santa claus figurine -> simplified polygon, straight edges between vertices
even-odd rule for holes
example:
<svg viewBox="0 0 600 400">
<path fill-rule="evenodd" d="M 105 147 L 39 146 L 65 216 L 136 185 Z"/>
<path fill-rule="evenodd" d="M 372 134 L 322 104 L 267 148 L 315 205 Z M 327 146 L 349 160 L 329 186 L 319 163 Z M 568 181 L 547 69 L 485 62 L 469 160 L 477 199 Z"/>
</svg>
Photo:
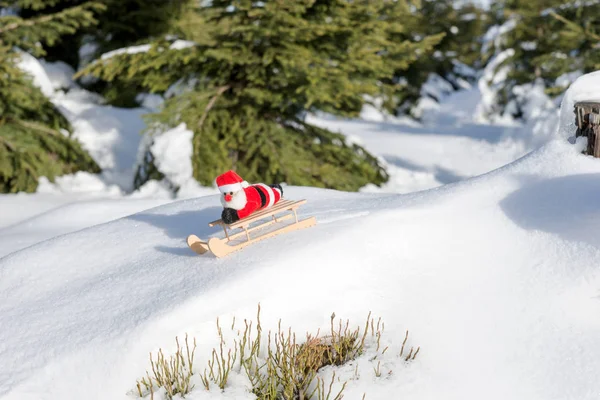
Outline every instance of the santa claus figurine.
<svg viewBox="0 0 600 400">
<path fill-rule="evenodd" d="M 267 185 L 261 183 L 250 185 L 245 181 L 235 172 L 231 170 L 222 174 L 216 178 L 216 183 L 222 195 L 221 202 L 224 208 L 221 218 L 224 223 L 229 224 L 233 223 L 248 216 L 258 210 L 269 208 L 280 200 L 283 194 L 282 188 L 279 184 Z"/>
</svg>

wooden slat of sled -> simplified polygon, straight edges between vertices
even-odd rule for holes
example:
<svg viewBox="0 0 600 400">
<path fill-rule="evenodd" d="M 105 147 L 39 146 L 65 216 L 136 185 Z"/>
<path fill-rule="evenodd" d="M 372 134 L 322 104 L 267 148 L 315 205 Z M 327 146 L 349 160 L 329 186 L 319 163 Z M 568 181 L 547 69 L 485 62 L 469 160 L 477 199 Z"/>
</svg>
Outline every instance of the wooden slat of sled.
<svg viewBox="0 0 600 400">
<path fill-rule="evenodd" d="M 246 226 L 251 223 L 279 212 L 286 211 L 291 211 L 295 209 L 301 205 L 306 203 L 306 200 L 293 201 L 291 200 L 284 200 L 267 209 L 256 212 L 247 217 L 232 224 L 227 224 L 223 223 L 221 219 L 214 221 L 210 222 L 208 226 L 212 227 L 216 225 L 221 225 L 226 226 L 232 229 L 239 228 Z"/>
<path fill-rule="evenodd" d="M 310 227 L 316 224 L 316 220 L 314 216 L 309 218 L 290 224 L 252 239 L 250 239 L 233 246 L 229 245 L 226 239 L 211 238 L 207 244 L 212 253 L 217 257 L 223 257 L 229 254 L 259 241 L 281 234 L 305 228 Z"/>
<path fill-rule="evenodd" d="M 293 218 L 293 214 L 288 214 L 277 218 L 276 220 L 270 220 L 254 227 L 239 232 L 234 234 L 229 234 L 226 238 L 222 239 L 226 241 L 231 241 L 243 236 L 244 236 L 248 233 L 263 229 L 266 227 L 273 225 L 280 222 L 285 221 L 291 218 Z"/>
<path fill-rule="evenodd" d="M 293 211 L 301 205 L 307 202 L 306 200 L 292 201 L 287 200 L 290 202 L 279 205 L 279 203 L 275 205 L 268 209 L 257 212 L 242 220 L 236 222 L 227 226 L 232 229 L 239 228 L 247 227 L 250 223 L 255 222 L 266 217 L 274 215 L 274 214 L 286 211 Z"/>
</svg>

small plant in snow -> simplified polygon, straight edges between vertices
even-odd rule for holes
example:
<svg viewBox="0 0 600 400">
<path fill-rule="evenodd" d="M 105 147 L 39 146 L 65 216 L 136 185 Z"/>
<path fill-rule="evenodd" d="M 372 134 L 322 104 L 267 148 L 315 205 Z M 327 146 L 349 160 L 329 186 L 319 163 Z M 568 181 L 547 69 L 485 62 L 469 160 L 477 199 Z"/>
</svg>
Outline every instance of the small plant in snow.
<svg viewBox="0 0 600 400">
<path fill-rule="evenodd" d="M 231 372 L 246 375 L 251 386 L 250 390 L 259 400 L 290 400 L 295 399 L 341 400 L 348 381 L 359 378 L 358 364 L 354 367 L 353 377 L 343 381 L 336 377 L 335 370 L 327 381 L 320 375 L 320 371 L 327 366 L 337 367 L 347 364 L 365 353 L 365 343 L 368 336 L 376 342 L 375 354 L 368 361 L 377 363 L 373 368 L 375 377 L 383 376 L 381 361 L 376 359 L 385 354 L 389 347 L 381 349 L 381 337 L 385 326 L 380 319 L 375 323 L 369 312 L 365 326 L 350 329 L 348 320 L 335 322 L 335 313 L 331 315 L 329 332 L 325 335 L 308 333 L 301 341 L 290 328 L 282 329 L 280 320 L 276 333 L 269 331 L 265 336 L 261 325 L 259 304 L 255 330 L 252 321 L 244 320 L 243 330 L 237 331 L 237 337 L 233 339 L 233 346 L 228 346 L 220 323 L 217 318 L 217 332 L 220 340 L 218 348 L 214 348 L 203 372 L 198 374 L 203 387 L 207 390 L 218 388 L 225 391 Z M 186 336 L 185 351 L 177 344 L 177 351 L 168 362 L 160 349 L 157 360 L 151 359 L 153 377 L 149 375 L 137 383 L 139 397 L 144 397 L 148 395 L 153 399 L 155 388 L 164 388 L 168 400 L 178 393 L 183 397 L 193 388 L 191 384 L 193 360 L 196 343 L 191 351 Z M 414 360 L 420 349 L 411 348 L 406 356 L 404 350 L 408 337 L 407 331 L 399 354 L 406 362 Z M 232 332 L 236 330 L 234 317 L 231 327 Z M 335 381 L 342 385 L 334 390 Z"/>
<path fill-rule="evenodd" d="M 209 391 L 211 382 L 216 383 L 221 390 L 224 389 L 228 379 L 230 371 L 232 370 L 238 355 L 238 350 L 237 346 L 234 346 L 233 354 L 231 349 L 225 350 L 225 341 L 222 330 L 217 319 L 217 328 L 220 339 L 219 351 L 213 348 L 212 357 L 208 362 L 208 366 L 201 377 L 204 387 Z"/>
<path fill-rule="evenodd" d="M 194 338 L 193 347 L 191 350 L 186 333 L 185 344 L 185 351 L 180 346 L 178 338 L 176 338 L 177 348 L 176 353 L 167 360 L 160 348 L 155 361 L 150 352 L 150 358 L 152 377 L 147 370 L 146 377 L 136 382 L 137 390 L 140 397 L 144 397 L 149 394 L 152 400 L 154 397 L 155 388 L 164 388 L 167 399 L 171 400 L 175 394 L 179 394 L 183 396 L 191 391 L 194 387 L 191 383 L 191 379 L 193 375 L 193 363 L 196 346 L 196 341 Z"/>
</svg>

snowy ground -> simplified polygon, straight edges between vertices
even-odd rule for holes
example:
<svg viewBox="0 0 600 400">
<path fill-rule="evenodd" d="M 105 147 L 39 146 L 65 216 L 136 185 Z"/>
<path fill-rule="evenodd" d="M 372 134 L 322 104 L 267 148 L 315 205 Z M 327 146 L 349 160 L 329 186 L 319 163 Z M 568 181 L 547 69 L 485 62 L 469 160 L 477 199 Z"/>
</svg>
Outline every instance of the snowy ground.
<svg viewBox="0 0 600 400">
<path fill-rule="evenodd" d="M 199 338 L 198 365 L 203 366 L 211 348 L 218 344 L 213 322 L 254 317 L 257 303 L 261 302 L 264 329 L 276 329 L 277 318 L 300 333 L 327 328 L 331 312 L 360 325 L 369 311 L 385 320 L 384 342 L 391 347 L 382 368 L 391 375 L 376 380 L 367 357 L 359 360 L 360 378 L 347 384 L 347 398 L 387 399 L 391 395 L 409 399 L 596 399 L 599 393 L 600 349 L 600 274 L 596 268 L 600 245 L 595 229 L 600 221 L 600 207 L 595 200 L 600 194 L 600 165 L 563 143 L 553 143 L 515 163 L 487 175 L 428 191 L 409 194 L 352 194 L 305 188 L 287 188 L 288 197 L 310 199 L 302 214 L 317 216 L 318 226 L 263 242 L 223 259 L 196 256 L 188 250 L 183 240 L 191 231 L 205 237 L 216 233 L 205 225 L 220 209 L 215 195 L 179 201 L 53 239 L 0 259 L 0 399 L 124 399 L 148 367 L 147 354 L 161 347 L 172 351 L 175 336 L 187 333 Z M 396 355 L 407 328 L 413 345 L 422 346 L 415 363 L 404 365 Z M 211 393 L 217 398 L 253 398 L 243 390 L 244 380 L 234 375 L 229 391 Z M 71 210 L 54 211 L 53 219 L 68 218 Z M 354 375 L 354 366 L 337 372 L 345 379 Z M 189 399 L 207 398 L 209 394 L 199 389 Z"/>
<path fill-rule="evenodd" d="M 600 395 L 600 301 L 600 275 L 596 267 L 600 246 L 596 229 L 600 221 L 600 165 L 560 137 L 527 154 L 541 142 L 516 126 L 487 125 L 473 119 L 480 96 L 476 89 L 456 93 L 434 109 L 422 123 L 386 118 L 367 109 L 361 121 L 336 120 L 327 116 L 310 116 L 312 122 L 338 130 L 363 143 L 389 166 L 393 179 L 382 189 L 366 187 L 361 194 L 288 186 L 285 197 L 309 199 L 301 214 L 317 216 L 318 226 L 257 244 L 223 259 L 192 254 L 183 241 L 190 232 L 205 238 L 219 233 L 206 226 L 222 209 L 213 189 L 190 185 L 176 198 L 154 181 L 135 193 L 130 190 L 145 109 L 123 110 L 107 107 L 77 88 L 65 94 L 58 89 L 72 84 L 56 65 L 46 66 L 45 89 L 70 117 L 79 136 L 106 171 L 100 178 L 85 173 L 61 178 L 56 184 L 44 182 L 36 194 L 0 195 L 0 399 L 132 399 L 129 393 L 148 368 L 148 351 L 173 350 L 175 337 L 188 333 L 198 338 L 197 363 L 202 371 L 212 348 L 218 345 L 214 322 L 255 317 L 257 303 L 262 304 L 263 330 L 276 329 L 278 319 L 301 334 L 327 329 L 331 312 L 359 326 L 370 310 L 385 321 L 384 345 L 391 346 L 382 361 L 383 377 L 374 377 L 373 348 L 357 362 L 360 378 L 349 381 L 345 399 L 370 399 L 597 399 Z M 197 390 L 186 398 L 251 398 L 245 380 L 235 372 L 225 392 Z M 409 345 L 422 347 L 417 360 L 407 365 L 397 356 L 406 330 L 410 331 Z M 356 376 L 355 365 L 338 369 L 338 376 L 346 380 Z M 564 120 L 571 121 L 572 103 L 566 103 Z"/>
<path fill-rule="evenodd" d="M 311 116 L 308 120 L 313 123 L 348 135 L 371 151 L 384 159 L 386 167 L 392 177 L 382 188 L 364 187 L 363 191 L 406 193 L 433 188 L 487 172 L 502 166 L 526 154 L 529 149 L 509 135 L 519 132 L 519 128 L 487 125 L 465 124 L 418 124 L 405 120 L 378 121 L 358 120 L 352 121 L 335 119 L 322 116 L 318 118 Z"/>
<path fill-rule="evenodd" d="M 22 67 L 33 75 L 36 83 L 69 118 L 75 129 L 75 135 L 104 170 L 100 177 L 83 173 L 59 178 L 54 185 L 44 181 L 36 194 L 0 195 L 0 257 L 48 238 L 114 219 L 152 206 L 166 203 L 175 199 L 165 186 L 153 181 L 132 193 L 132 183 L 143 140 L 144 116 L 161 102 L 154 96 L 146 96 L 144 108 L 122 109 L 104 105 L 101 98 L 78 87 L 71 79 L 73 70 L 64 63 L 46 63 L 24 54 Z M 408 193 L 432 188 L 482 174 L 507 164 L 533 149 L 530 138 L 519 126 L 486 124 L 474 121 L 483 94 L 476 87 L 449 95 L 440 105 L 426 103 L 426 112 L 422 124 L 412 120 L 386 117 L 372 108 L 367 107 L 359 120 L 339 120 L 327 115 L 309 115 L 308 121 L 343 133 L 366 146 L 369 150 L 380 157 L 390 173 L 390 181 L 381 188 L 370 186 L 363 188 L 362 192 Z M 191 179 L 190 144 L 190 132 L 181 126 L 159 137 L 153 147 L 156 161 L 170 181 L 182 187 L 176 198 L 189 198 L 215 193 L 214 188 L 201 188 Z M 45 214 L 60 213 L 62 208 L 71 209 L 72 218 L 60 221 Z"/>
</svg>

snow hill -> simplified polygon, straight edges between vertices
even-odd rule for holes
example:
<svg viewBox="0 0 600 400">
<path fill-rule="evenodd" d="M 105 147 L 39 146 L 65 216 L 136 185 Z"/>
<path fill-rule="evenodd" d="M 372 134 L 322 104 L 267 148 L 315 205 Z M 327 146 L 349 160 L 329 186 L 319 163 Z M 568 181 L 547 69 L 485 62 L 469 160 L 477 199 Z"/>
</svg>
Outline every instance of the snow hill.
<svg viewBox="0 0 600 400">
<path fill-rule="evenodd" d="M 192 232 L 204 238 L 216 233 L 207 224 L 221 209 L 216 195 L 178 201 L 39 243 L 0 259 L 0 398 L 4 400 L 51 399 L 131 399 L 127 394 L 149 367 L 147 352 L 174 348 L 174 337 L 188 333 L 198 338 L 197 365 L 204 365 L 211 349 L 219 344 L 215 331 L 215 319 L 253 318 L 259 302 L 263 311 L 263 329 L 276 329 L 277 320 L 301 333 L 327 328 L 331 312 L 360 326 L 370 310 L 385 322 L 384 344 L 391 346 L 382 366 L 385 375 L 377 379 L 367 358 L 360 360 L 360 378 L 347 384 L 345 399 L 387 399 L 596 399 L 600 390 L 600 334 L 600 274 L 598 270 L 600 206 L 600 162 L 579 154 L 576 146 L 558 140 L 509 165 L 482 176 L 427 191 L 409 194 L 354 194 L 307 188 L 287 187 L 286 197 L 310 199 L 301 214 L 317 216 L 318 224 L 312 228 L 273 238 L 221 259 L 193 254 L 183 241 Z M 253 398 L 244 389 L 244 380 L 237 376 L 223 393 L 204 391 L 200 385 L 188 398 Z M 405 331 L 410 330 L 410 344 L 422 348 L 414 362 L 405 365 L 397 356 Z M 339 371 L 342 377 L 354 375 L 354 366 Z"/>
<path fill-rule="evenodd" d="M 29 66 L 55 103 L 64 109 L 84 145 L 105 169 L 101 177 L 82 174 L 62 177 L 55 185 L 43 181 L 37 194 L 0 195 L 0 400 L 45 400 L 132 399 L 136 381 L 149 369 L 148 353 L 162 348 L 168 354 L 176 348 L 174 338 L 188 334 L 197 338 L 196 365 L 202 371 L 213 348 L 219 344 L 214 321 L 254 319 L 260 302 L 264 330 L 275 330 L 279 321 L 299 334 L 327 330 L 332 313 L 358 327 L 370 311 L 386 323 L 381 345 L 390 348 L 380 360 L 381 377 L 375 377 L 374 343 L 369 342 L 366 354 L 352 364 L 335 369 L 339 379 L 348 380 L 344 399 L 465 399 L 588 400 L 600 396 L 600 274 L 596 266 L 600 251 L 600 161 L 579 154 L 584 142 L 569 143 L 564 132 L 573 132 L 573 102 L 600 91 L 600 73 L 581 77 L 564 98 L 559 122 L 557 109 L 545 109 L 525 128 L 477 124 L 472 119 L 482 94 L 475 89 L 458 92 L 425 114 L 431 119 L 422 124 L 383 117 L 368 110 L 359 121 L 336 120 L 326 116 L 311 116 L 312 122 L 341 131 L 383 158 L 393 178 L 383 190 L 368 188 L 358 193 L 285 186 L 286 198 L 309 200 L 300 213 L 317 216 L 317 226 L 266 240 L 222 259 L 195 255 L 186 247 L 185 238 L 191 232 L 205 238 L 221 233 L 206 226 L 222 209 L 211 188 L 192 188 L 176 199 L 155 181 L 134 192 L 129 191 L 140 141 L 141 116 L 150 109 L 121 110 L 107 106 L 66 79 L 64 68 L 29 59 Z M 203 390 L 196 376 L 196 388 L 186 399 L 251 399 L 246 378 L 234 371 L 225 392 Z M 407 329 L 410 333 L 407 346 L 421 346 L 417 359 L 407 364 L 398 355 Z M 328 367 L 320 375 L 330 377 L 334 368 Z"/>
</svg>

